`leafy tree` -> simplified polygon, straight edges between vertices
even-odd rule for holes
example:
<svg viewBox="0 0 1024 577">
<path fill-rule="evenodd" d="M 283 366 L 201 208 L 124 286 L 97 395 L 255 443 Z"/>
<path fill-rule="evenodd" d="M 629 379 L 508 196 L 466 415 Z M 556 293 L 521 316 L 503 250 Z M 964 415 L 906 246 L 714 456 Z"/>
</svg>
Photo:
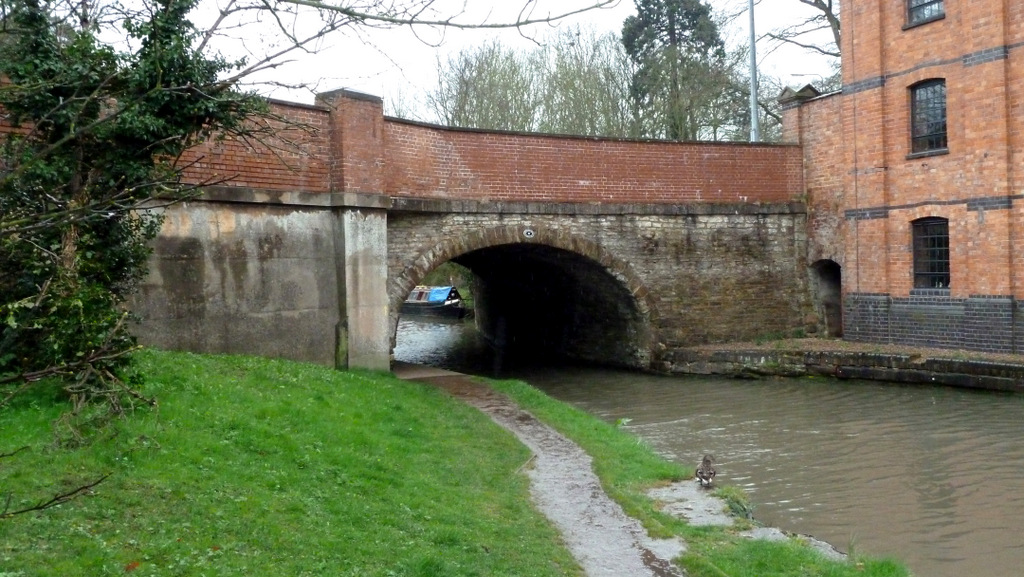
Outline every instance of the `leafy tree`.
<svg viewBox="0 0 1024 577">
<path fill-rule="evenodd" d="M 714 108 L 724 92 L 731 90 L 733 81 L 724 45 L 709 5 L 698 0 L 636 0 L 637 15 L 627 18 L 623 26 L 622 43 L 637 67 L 630 86 L 635 115 L 647 136 L 668 138 L 675 140 L 699 140 L 714 132 Z"/>
<path fill-rule="evenodd" d="M 192 188 L 180 184 L 181 153 L 214 133 L 246 133 L 245 119 L 265 109 L 263 99 L 231 90 L 218 76 L 233 64 L 204 56 L 193 48 L 199 33 L 185 17 L 198 0 L 151 0 L 147 14 L 128 17 L 123 26 L 138 48 L 123 53 L 101 42 L 85 15 L 76 23 L 39 0 L 3 0 L 4 41 L 0 45 L 0 108 L 10 129 L 3 137 L 0 160 L 0 383 L 23 386 L 52 373 L 70 378 L 67 390 L 79 404 L 100 395 L 117 411 L 122 394 L 129 391 L 118 376 L 134 343 L 128 329 L 122 304 L 146 272 L 147 243 L 157 232 L 160 219 L 138 207 L 154 197 L 180 198 Z"/>
</svg>

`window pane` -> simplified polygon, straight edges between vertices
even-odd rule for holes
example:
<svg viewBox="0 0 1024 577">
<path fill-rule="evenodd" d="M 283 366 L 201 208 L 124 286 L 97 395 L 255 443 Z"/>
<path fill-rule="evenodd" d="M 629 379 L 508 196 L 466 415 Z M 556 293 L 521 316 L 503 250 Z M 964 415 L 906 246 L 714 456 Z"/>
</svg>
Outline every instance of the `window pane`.
<svg viewBox="0 0 1024 577">
<path fill-rule="evenodd" d="M 947 148 L 946 129 L 946 90 L 944 81 L 938 80 L 924 83 L 912 88 L 911 132 L 912 140 L 912 152 L 919 152 Z"/>
<path fill-rule="evenodd" d="M 911 24 L 922 22 L 940 16 L 944 13 L 943 0 L 909 0 L 908 7 L 908 22 Z"/>
<path fill-rule="evenodd" d="M 914 251 L 914 288 L 949 288 L 950 282 L 948 220 L 941 218 L 925 218 L 912 223 Z"/>
</svg>

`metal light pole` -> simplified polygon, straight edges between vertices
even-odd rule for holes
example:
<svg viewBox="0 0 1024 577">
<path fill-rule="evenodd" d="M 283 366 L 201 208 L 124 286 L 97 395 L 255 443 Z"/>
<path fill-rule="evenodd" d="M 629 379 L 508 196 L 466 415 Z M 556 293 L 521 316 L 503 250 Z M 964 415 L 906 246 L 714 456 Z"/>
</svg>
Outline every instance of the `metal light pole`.
<svg viewBox="0 0 1024 577">
<path fill-rule="evenodd" d="M 755 21 L 754 14 L 754 0 L 748 0 L 749 8 L 750 47 L 749 50 L 750 59 L 749 66 L 750 88 L 750 112 L 751 116 L 750 137 L 751 142 L 755 142 L 759 141 L 758 91 L 757 87 L 758 81 L 757 77 Z"/>
</svg>

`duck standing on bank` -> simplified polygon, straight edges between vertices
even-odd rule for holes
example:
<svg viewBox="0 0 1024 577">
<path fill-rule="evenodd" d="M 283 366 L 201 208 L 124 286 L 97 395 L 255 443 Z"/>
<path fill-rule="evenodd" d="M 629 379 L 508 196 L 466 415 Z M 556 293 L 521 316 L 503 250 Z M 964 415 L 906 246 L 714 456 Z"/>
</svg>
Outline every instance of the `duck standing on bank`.
<svg viewBox="0 0 1024 577">
<path fill-rule="evenodd" d="M 715 476 L 716 472 L 713 466 L 713 455 L 705 454 L 701 462 L 696 469 L 696 477 L 702 487 L 710 487 Z"/>
</svg>

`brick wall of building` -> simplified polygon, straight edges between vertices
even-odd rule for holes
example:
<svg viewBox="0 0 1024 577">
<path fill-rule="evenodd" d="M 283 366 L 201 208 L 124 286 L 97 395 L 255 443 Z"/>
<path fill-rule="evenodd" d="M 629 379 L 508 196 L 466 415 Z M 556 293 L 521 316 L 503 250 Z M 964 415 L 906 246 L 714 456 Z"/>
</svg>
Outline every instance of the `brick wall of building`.
<svg viewBox="0 0 1024 577">
<path fill-rule="evenodd" d="M 836 95 L 825 95 L 801 106 L 787 105 L 783 107 L 784 141 L 799 142 L 803 145 L 804 159 L 804 198 L 808 210 L 809 263 L 824 260 L 831 260 L 842 265 L 844 258 L 844 250 L 842 229 L 843 223 L 842 212 L 845 200 L 844 173 L 840 170 L 829 170 L 842 161 L 845 153 L 842 108 L 843 100 Z"/>
<path fill-rule="evenodd" d="M 1024 350 L 1024 342 L 1013 338 L 1024 322 L 1017 311 L 1024 296 L 1024 271 L 1018 253 L 1024 246 L 1024 201 L 1020 167 L 1024 159 L 1024 8 L 1001 0 L 945 1 L 945 16 L 919 25 L 908 25 L 906 1 L 882 3 L 851 0 L 843 6 L 843 93 L 807 101 L 786 112 L 787 136 L 804 145 L 805 182 L 809 198 L 811 259 L 832 255 L 842 267 L 845 335 L 848 339 L 989 350 Z M 919 81 L 945 79 L 948 150 L 931 154 L 912 154 L 910 90 Z M 950 285 L 939 290 L 914 289 L 913 220 L 926 217 L 945 217 L 949 222 Z M 843 220 L 841 226 L 831 227 L 814 213 L 832 213 Z M 840 164 L 827 163 L 829 157 L 843 160 Z"/>
</svg>

